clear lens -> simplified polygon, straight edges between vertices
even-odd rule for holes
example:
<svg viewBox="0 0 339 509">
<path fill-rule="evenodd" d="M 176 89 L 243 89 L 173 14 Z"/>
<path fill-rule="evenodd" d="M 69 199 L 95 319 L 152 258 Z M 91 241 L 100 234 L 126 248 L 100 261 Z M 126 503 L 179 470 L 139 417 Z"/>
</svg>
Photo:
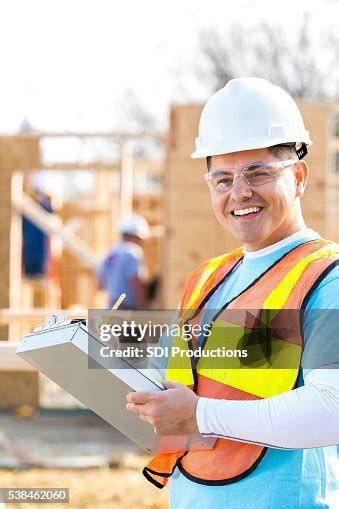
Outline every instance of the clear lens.
<svg viewBox="0 0 339 509">
<path fill-rule="evenodd" d="M 251 166 L 244 170 L 243 175 L 246 181 L 251 185 L 255 186 L 264 184 L 279 177 L 281 173 L 281 168 L 275 168 L 270 165 L 266 164 L 267 165 L 255 165 Z"/>
<path fill-rule="evenodd" d="M 231 190 L 237 177 L 242 177 L 251 186 L 258 186 L 263 185 L 278 178 L 281 174 L 284 168 L 295 165 L 297 161 L 289 160 L 288 161 L 272 162 L 263 162 L 253 163 L 243 168 L 243 173 L 234 176 L 234 174 L 225 169 L 216 170 L 209 173 L 205 174 L 205 178 L 210 188 L 219 192 L 227 192 Z"/>
<path fill-rule="evenodd" d="M 221 177 L 223 176 L 216 176 L 218 177 L 212 178 L 212 187 L 213 187 L 219 191 L 224 191 L 232 188 L 233 186 L 233 180 L 234 180 L 233 176 L 227 176 Z"/>
</svg>

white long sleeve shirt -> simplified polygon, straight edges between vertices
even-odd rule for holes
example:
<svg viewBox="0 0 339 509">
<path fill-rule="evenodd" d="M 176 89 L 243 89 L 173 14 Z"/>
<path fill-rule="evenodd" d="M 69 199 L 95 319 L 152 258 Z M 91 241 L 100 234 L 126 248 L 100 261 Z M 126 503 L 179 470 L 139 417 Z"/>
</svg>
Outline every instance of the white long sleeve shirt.
<svg viewBox="0 0 339 509">
<path fill-rule="evenodd" d="M 215 436 L 248 442 L 276 448 L 291 449 L 320 447 L 339 443 L 339 369 L 315 369 L 309 372 L 304 379 L 305 385 L 294 390 L 286 392 L 280 395 L 260 400 L 248 401 L 220 400 L 201 397 L 198 401 L 196 414 L 199 431 L 205 436 Z"/>
</svg>

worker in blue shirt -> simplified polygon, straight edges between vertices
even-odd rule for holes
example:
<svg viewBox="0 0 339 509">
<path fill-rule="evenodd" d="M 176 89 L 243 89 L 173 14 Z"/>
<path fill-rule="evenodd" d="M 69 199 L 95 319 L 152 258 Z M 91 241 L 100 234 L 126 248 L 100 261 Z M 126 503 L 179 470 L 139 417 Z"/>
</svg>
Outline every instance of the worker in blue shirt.
<svg viewBox="0 0 339 509">
<path fill-rule="evenodd" d="M 148 272 L 143 249 L 144 242 L 150 237 L 150 228 L 145 218 L 138 214 L 133 214 L 120 222 L 119 229 L 121 239 L 116 245 L 112 246 L 97 270 L 97 275 L 100 287 L 104 289 L 108 292 L 108 306 L 110 309 L 122 293 L 127 294 L 121 306 L 121 309 L 142 309 L 146 307 L 147 303 L 146 294 L 146 283 L 148 276 Z"/>
</svg>

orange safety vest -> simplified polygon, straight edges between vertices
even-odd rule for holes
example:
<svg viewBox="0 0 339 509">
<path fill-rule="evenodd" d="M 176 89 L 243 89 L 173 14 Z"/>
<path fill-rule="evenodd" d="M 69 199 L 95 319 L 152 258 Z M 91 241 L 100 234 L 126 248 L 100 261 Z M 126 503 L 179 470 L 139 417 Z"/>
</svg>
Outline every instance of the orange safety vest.
<svg viewBox="0 0 339 509">
<path fill-rule="evenodd" d="M 339 246 L 333 242 L 321 239 L 304 242 L 284 255 L 242 292 L 223 307 L 212 320 L 211 333 L 205 342 L 204 348 L 210 349 L 214 347 L 221 331 L 224 331 L 225 343 L 232 342 L 232 335 L 227 336 L 227 325 L 233 321 L 231 310 L 238 310 L 243 317 L 239 323 L 248 329 L 256 325 L 246 324 L 246 310 L 257 310 L 249 315 L 254 321 L 263 310 L 274 310 L 271 320 L 279 322 L 285 310 L 300 310 L 305 308 L 307 301 L 313 290 L 339 260 Z M 220 399 L 239 400 L 255 400 L 274 396 L 293 389 L 296 384 L 300 369 L 302 349 L 302 327 L 299 322 L 272 343 L 273 354 L 271 358 L 280 361 L 286 353 L 293 362 L 293 367 L 270 369 L 266 368 L 273 367 L 267 359 L 256 357 L 261 347 L 255 351 L 256 364 L 246 366 L 234 363 L 234 369 L 213 369 L 204 358 L 200 358 L 194 367 L 190 358 L 177 361 L 169 359 L 166 375 L 166 379 L 180 382 L 193 389 L 198 396 Z M 195 482 L 207 485 L 223 485 L 235 482 L 247 476 L 257 467 L 267 450 L 265 446 L 223 438 L 218 438 L 212 450 L 196 451 L 183 451 L 175 453 L 159 454 L 152 459 L 143 470 L 145 477 L 159 488 L 164 487 L 176 466 L 186 477 Z M 244 256 L 244 249 L 240 248 L 228 254 L 220 256 L 202 264 L 188 278 L 180 302 L 183 320 L 199 320 L 205 304 L 217 288 L 224 282 L 228 275 Z M 174 342 L 182 348 L 194 348 L 179 336 Z M 299 321 L 301 313 L 297 313 Z"/>
</svg>

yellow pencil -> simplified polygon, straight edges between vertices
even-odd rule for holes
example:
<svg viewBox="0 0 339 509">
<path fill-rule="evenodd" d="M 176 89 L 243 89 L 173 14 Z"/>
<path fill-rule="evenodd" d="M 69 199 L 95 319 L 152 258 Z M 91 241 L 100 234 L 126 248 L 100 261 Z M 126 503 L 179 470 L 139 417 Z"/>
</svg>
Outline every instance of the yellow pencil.
<svg viewBox="0 0 339 509">
<path fill-rule="evenodd" d="M 125 298 L 126 296 L 125 292 L 124 294 L 123 292 L 114 304 L 110 311 L 108 312 L 103 321 L 103 324 L 105 324 L 109 323 L 109 320 L 111 316 L 111 312 L 118 309 L 121 304 Z"/>
<path fill-rule="evenodd" d="M 112 310 L 116 310 L 121 304 L 125 298 L 126 296 L 126 294 L 124 293 L 122 293 L 115 303 L 112 308 Z"/>
</svg>

